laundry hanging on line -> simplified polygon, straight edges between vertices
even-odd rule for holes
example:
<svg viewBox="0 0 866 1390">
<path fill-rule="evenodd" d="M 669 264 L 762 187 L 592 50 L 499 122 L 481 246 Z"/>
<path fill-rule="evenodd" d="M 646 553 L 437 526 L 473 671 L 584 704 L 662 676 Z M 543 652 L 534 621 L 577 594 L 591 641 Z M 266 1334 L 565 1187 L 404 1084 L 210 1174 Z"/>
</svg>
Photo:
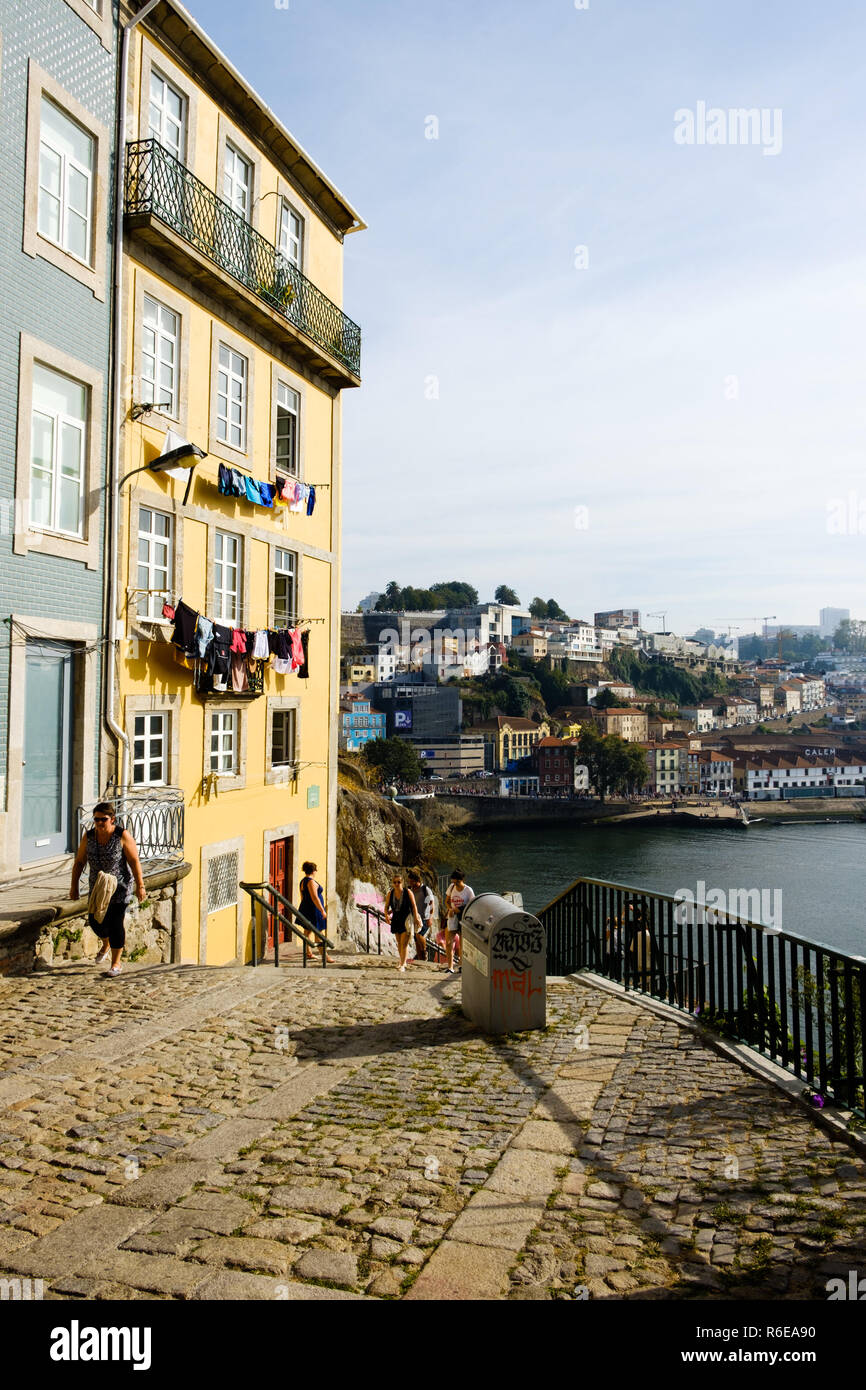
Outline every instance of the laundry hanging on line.
<svg viewBox="0 0 866 1390">
<path fill-rule="evenodd" d="M 218 468 L 218 491 L 223 495 L 245 500 L 255 505 L 273 509 L 277 506 L 287 506 L 289 511 L 298 514 L 313 515 L 316 503 L 316 487 L 290 478 L 282 478 L 276 484 L 254 479 L 220 462 Z"/>
<path fill-rule="evenodd" d="M 259 693 L 263 690 L 264 666 L 272 664 L 276 674 L 283 676 L 292 674 L 307 680 L 309 676 L 308 652 L 309 630 L 300 628 L 243 630 L 207 618 L 179 599 L 172 607 L 174 612 L 173 644 L 179 661 L 196 672 L 199 689 Z"/>
</svg>

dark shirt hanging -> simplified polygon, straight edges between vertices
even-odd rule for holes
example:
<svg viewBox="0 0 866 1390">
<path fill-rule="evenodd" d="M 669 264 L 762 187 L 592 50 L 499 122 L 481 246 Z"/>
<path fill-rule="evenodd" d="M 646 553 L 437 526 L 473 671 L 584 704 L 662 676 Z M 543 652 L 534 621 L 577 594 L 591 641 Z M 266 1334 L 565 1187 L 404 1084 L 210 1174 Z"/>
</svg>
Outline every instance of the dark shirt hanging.
<svg viewBox="0 0 866 1390">
<path fill-rule="evenodd" d="M 309 630 L 304 630 L 301 635 L 301 641 L 303 652 L 303 661 L 297 673 L 300 679 L 308 679 L 309 675 L 309 656 L 308 652 L 309 644 Z"/>
<path fill-rule="evenodd" d="M 197 654 L 196 650 L 195 639 L 196 624 L 199 616 L 197 612 L 180 600 L 177 605 L 175 612 L 175 624 L 173 638 L 174 645 L 186 654 L 192 656 Z"/>
<path fill-rule="evenodd" d="M 232 629 L 215 622 L 213 632 L 213 642 L 209 656 L 209 673 L 216 677 L 226 678 L 230 675 L 231 656 Z"/>
</svg>

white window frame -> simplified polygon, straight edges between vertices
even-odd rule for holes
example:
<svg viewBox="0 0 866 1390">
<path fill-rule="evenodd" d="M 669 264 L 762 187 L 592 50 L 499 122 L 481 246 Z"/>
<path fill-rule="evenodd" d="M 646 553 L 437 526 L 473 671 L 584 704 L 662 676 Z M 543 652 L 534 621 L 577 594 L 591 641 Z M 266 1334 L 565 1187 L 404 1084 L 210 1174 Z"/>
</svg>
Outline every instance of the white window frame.
<svg viewBox="0 0 866 1390">
<path fill-rule="evenodd" d="M 288 262 L 303 273 L 305 229 L 304 219 L 284 196 L 280 202 L 278 245 L 279 252 Z M 291 227 L 292 218 L 298 223 L 298 232 L 296 236 L 292 234 Z"/>
<path fill-rule="evenodd" d="M 208 758 L 209 770 L 221 777 L 238 777 L 240 760 L 240 717 L 238 709 L 211 709 L 209 725 L 209 753 Z"/>
<path fill-rule="evenodd" d="M 160 145 L 182 163 L 185 159 L 188 102 L 185 93 L 168 80 L 157 67 L 152 67 L 150 71 L 148 94 L 147 121 L 148 138 L 157 140 Z M 181 112 L 179 121 L 169 112 L 166 102 L 166 97 L 169 92 L 181 100 Z M 166 131 L 168 127 L 176 128 L 178 135 L 177 147 L 166 140 Z M 159 113 L 159 125 L 157 129 L 152 122 L 151 110 L 155 106 Z M 158 100 L 154 100 L 154 88 L 161 83 L 161 89 L 158 93 Z"/>
<path fill-rule="evenodd" d="M 224 146 L 223 165 L 223 199 L 232 209 L 247 221 L 251 221 L 254 167 L 251 161 L 245 157 L 232 141 L 227 139 Z M 246 174 L 246 180 L 238 176 L 243 170 Z"/>
<path fill-rule="evenodd" d="M 243 570 L 242 538 L 236 534 L 216 529 L 214 535 L 214 620 L 224 623 L 239 623 L 241 611 Z M 226 582 L 233 571 L 234 587 Z M 232 546 L 235 553 L 232 559 Z"/>
<path fill-rule="evenodd" d="M 286 383 L 278 380 L 275 395 L 275 473 L 277 478 L 290 478 L 297 481 L 300 473 L 299 458 L 301 399 L 300 394 Z M 287 461 L 280 453 L 280 415 L 292 417 L 294 422 L 291 432 L 292 443 L 291 456 Z"/>
<path fill-rule="evenodd" d="M 85 494 L 88 448 L 88 416 L 90 412 L 90 397 L 88 384 L 73 377 L 66 377 L 83 388 L 85 397 L 84 416 L 79 420 L 61 411 L 46 409 L 37 405 L 35 376 L 34 372 L 33 398 L 31 411 L 29 468 L 30 480 L 29 529 L 34 532 L 55 534 L 77 540 L 83 539 Z M 59 525 L 61 463 L 59 455 L 60 443 L 65 428 L 75 430 L 79 435 L 78 476 L 78 524 L 74 532 Z M 33 454 L 35 431 L 35 418 L 37 413 L 51 422 L 52 446 L 49 473 L 51 481 L 51 513 L 48 525 L 34 520 L 34 493 L 33 480 L 35 465 Z M 34 365 L 57 376 L 68 375 L 38 361 Z"/>
<path fill-rule="evenodd" d="M 249 393 L 249 359 L 228 344 L 220 342 L 217 351 L 216 432 L 219 441 L 242 453 L 246 453 L 248 399 Z M 231 419 L 231 405 L 234 400 L 240 400 L 240 421 L 236 426 Z M 240 442 L 235 442 L 234 437 L 229 437 L 232 429 L 238 429 Z M 239 397 L 233 397 L 232 388 L 235 383 L 240 385 Z M 244 368 L 237 367 L 241 362 Z"/>
<path fill-rule="evenodd" d="M 170 746 L 170 713 L 163 711 L 152 711 L 133 714 L 132 767 L 132 787 L 152 787 L 167 786 Z M 157 760 L 161 763 L 163 775 L 155 780 L 149 774 L 151 764 Z M 140 741 L 145 745 L 141 756 L 137 756 L 137 746 Z M 160 725 L 159 734 L 153 732 L 153 725 L 158 720 Z M 146 775 L 136 778 L 136 770 L 140 767 Z M 160 750 L 157 756 L 152 750 L 155 742 Z"/>
<path fill-rule="evenodd" d="M 38 235 L 84 266 L 91 266 L 94 225 L 94 175 L 97 163 L 97 140 L 91 132 L 77 121 L 55 100 L 43 92 L 40 103 L 39 134 Z M 84 165 L 72 155 L 52 145 L 50 132 L 46 130 L 44 115 L 46 105 L 50 106 L 67 123 L 78 128 L 89 141 L 91 154 L 90 168 Z M 86 213 L 84 217 L 86 242 L 84 254 L 80 254 L 71 247 L 69 235 L 69 221 L 71 213 L 69 185 L 71 177 L 76 173 L 84 180 L 86 188 Z M 42 150 L 46 150 L 60 162 L 60 197 L 45 187 L 42 178 Z M 43 195 L 59 203 L 59 237 L 54 237 L 44 230 L 42 223 Z"/>
<path fill-rule="evenodd" d="M 137 602 L 135 606 L 141 618 L 160 619 L 164 598 L 173 593 L 174 515 L 140 503 L 138 510 L 136 557 Z M 166 534 L 162 535 L 152 528 L 155 517 L 163 518 L 168 524 Z M 164 565 L 154 558 L 154 548 L 165 546 L 166 554 Z M 147 559 L 141 559 L 141 547 L 143 541 L 147 547 Z M 157 582 L 164 576 L 165 584 Z"/>
<path fill-rule="evenodd" d="M 111 54 L 113 46 L 113 19 L 110 0 L 66 0 L 67 5 L 96 33 L 105 49 Z"/>
<path fill-rule="evenodd" d="M 178 388 L 180 364 L 182 323 L 180 314 L 146 291 L 143 295 L 140 390 L 142 402 L 153 403 L 159 413 L 165 414 L 174 419 L 178 419 Z M 171 387 L 161 385 L 161 367 L 171 365 Z M 145 374 L 145 357 L 150 357 L 154 363 L 152 379 Z M 148 320 L 149 305 L 156 309 L 155 322 Z M 148 333 L 153 334 L 153 350 L 149 351 L 146 339 Z M 172 353 L 170 363 L 164 351 L 166 345 L 171 345 Z M 167 319 L 174 319 L 174 332 L 169 329 Z M 167 395 L 171 397 L 167 403 L 162 399 Z"/>
<path fill-rule="evenodd" d="M 299 557 L 297 552 L 275 546 L 274 559 L 274 588 L 273 619 L 275 627 L 291 627 L 297 622 L 298 612 L 298 591 Z M 277 590 L 279 578 L 291 579 L 291 601 L 288 614 L 284 616 L 277 611 L 282 605 L 279 600 Z"/>
</svg>

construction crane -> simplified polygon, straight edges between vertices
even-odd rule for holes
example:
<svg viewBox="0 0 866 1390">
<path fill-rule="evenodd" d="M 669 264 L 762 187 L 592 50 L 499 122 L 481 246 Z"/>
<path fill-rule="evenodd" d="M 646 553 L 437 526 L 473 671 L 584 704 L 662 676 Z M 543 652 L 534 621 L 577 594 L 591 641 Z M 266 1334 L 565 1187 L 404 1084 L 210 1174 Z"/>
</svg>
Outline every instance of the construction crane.
<svg viewBox="0 0 866 1390">
<path fill-rule="evenodd" d="M 662 621 L 662 626 L 660 630 L 661 633 L 666 632 L 666 612 L 656 612 L 654 613 L 648 613 L 646 617 L 653 618 L 660 618 Z"/>
<path fill-rule="evenodd" d="M 767 638 L 767 625 L 768 621 L 777 621 L 776 615 L 768 615 L 763 617 L 763 637 L 765 641 Z"/>
<path fill-rule="evenodd" d="M 796 634 L 787 630 L 782 630 L 777 634 L 778 646 L 778 659 L 781 663 L 783 659 L 782 647 L 784 639 L 788 638 L 796 640 Z"/>
</svg>

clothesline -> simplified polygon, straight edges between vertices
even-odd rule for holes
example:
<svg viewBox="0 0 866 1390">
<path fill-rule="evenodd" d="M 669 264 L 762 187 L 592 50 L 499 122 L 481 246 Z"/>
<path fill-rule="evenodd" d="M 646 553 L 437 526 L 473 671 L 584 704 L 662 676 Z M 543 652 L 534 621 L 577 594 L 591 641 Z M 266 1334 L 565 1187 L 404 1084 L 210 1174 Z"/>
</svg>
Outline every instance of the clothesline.
<svg viewBox="0 0 866 1390">
<path fill-rule="evenodd" d="M 282 477 L 275 483 L 257 479 L 236 468 L 220 463 L 218 469 L 217 489 L 220 494 L 246 501 L 255 506 L 272 509 L 278 506 L 287 506 L 291 513 L 313 515 L 316 502 L 316 486 L 287 476 Z"/>
<path fill-rule="evenodd" d="M 252 478 L 253 476 L 250 470 L 242 465 L 230 464 L 232 465 L 224 465 L 237 472 L 243 476 Z M 313 483 L 309 482 L 307 486 L 314 487 L 318 490 L 331 488 L 331 482 Z M 294 482 L 307 481 L 302 480 L 291 474 L 283 474 L 282 476 Z"/>
<path fill-rule="evenodd" d="M 263 690 L 263 668 L 272 661 L 276 673 L 283 676 L 293 674 L 302 679 L 309 678 L 309 630 L 299 622 L 292 628 L 270 629 L 244 629 L 209 619 L 179 599 L 176 605 L 163 604 L 163 616 L 174 621 L 173 641 L 178 660 L 196 673 L 196 684 L 199 691 L 226 691 L 230 688 L 237 693 L 261 694 Z"/>
</svg>

